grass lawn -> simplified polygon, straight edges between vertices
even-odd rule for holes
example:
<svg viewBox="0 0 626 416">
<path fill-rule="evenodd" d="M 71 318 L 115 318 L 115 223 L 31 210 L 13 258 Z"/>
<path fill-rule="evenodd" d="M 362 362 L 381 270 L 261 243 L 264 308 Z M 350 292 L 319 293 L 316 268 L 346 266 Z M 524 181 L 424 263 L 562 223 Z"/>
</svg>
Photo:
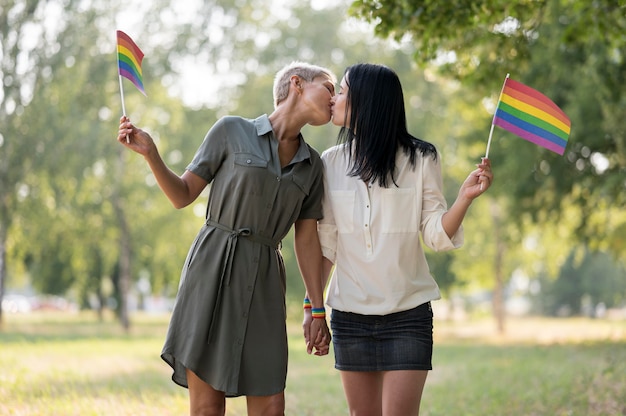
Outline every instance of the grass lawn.
<svg viewBox="0 0 626 416">
<path fill-rule="evenodd" d="M 626 415 L 626 322 L 579 319 L 509 319 L 506 335 L 496 335 L 491 320 L 460 322 L 435 322 L 434 370 L 429 374 L 422 402 L 421 416 L 562 415 L 600 416 Z M 34 314 L 4 314 L 4 327 L 0 335 L 0 415 L 184 415 L 188 413 L 187 391 L 171 382 L 169 368 L 159 357 L 169 316 L 134 315 L 130 333 L 126 335 L 111 317 L 99 323 L 92 313 L 69 314 L 38 313 Z M 347 415 L 347 410 L 338 373 L 333 367 L 332 355 L 324 357 L 308 356 L 304 350 L 299 322 L 289 322 L 290 361 L 286 394 L 286 415 Z M 227 415 L 245 415 L 245 398 L 227 399 Z"/>
</svg>

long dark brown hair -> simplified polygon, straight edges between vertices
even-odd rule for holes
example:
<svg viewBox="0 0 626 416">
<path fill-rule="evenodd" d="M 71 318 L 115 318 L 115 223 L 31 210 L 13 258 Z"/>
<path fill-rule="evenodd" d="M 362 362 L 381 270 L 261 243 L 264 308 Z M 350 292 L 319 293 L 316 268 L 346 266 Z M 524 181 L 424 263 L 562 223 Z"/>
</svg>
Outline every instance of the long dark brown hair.
<svg viewBox="0 0 626 416">
<path fill-rule="evenodd" d="M 429 155 L 436 159 L 437 151 L 433 145 L 410 134 L 407 129 L 403 92 L 399 78 L 393 70 L 383 65 L 360 63 L 348 67 L 344 74 L 348 86 L 346 116 L 350 116 L 350 124 L 341 128 L 338 137 L 338 143 L 346 143 L 351 161 L 350 175 L 359 177 L 365 182 L 378 182 L 380 186 L 387 188 L 392 182 L 397 186 L 394 175 L 396 166 L 396 155 L 399 147 L 406 153 L 412 166 L 416 166 L 416 151 L 421 152 L 424 156 Z"/>
</svg>

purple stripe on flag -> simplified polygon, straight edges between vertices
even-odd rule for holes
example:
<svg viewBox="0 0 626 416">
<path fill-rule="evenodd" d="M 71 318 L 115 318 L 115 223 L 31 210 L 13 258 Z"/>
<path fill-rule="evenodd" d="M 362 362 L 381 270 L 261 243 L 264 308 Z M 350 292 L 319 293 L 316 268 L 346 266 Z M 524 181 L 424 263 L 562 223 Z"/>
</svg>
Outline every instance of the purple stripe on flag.
<svg viewBox="0 0 626 416">
<path fill-rule="evenodd" d="M 137 78 L 133 72 L 131 72 L 124 68 L 120 67 L 119 70 L 119 74 L 123 76 L 129 80 L 145 95 L 144 88 L 142 82 Z"/>
<path fill-rule="evenodd" d="M 565 147 L 567 143 L 567 140 L 550 131 L 545 129 L 539 125 L 533 124 L 532 117 L 529 122 L 521 118 L 514 114 L 508 112 L 503 109 L 497 109 L 495 116 L 519 128 L 537 136 L 550 141 L 561 147 Z"/>
<path fill-rule="evenodd" d="M 509 131 L 526 140 L 548 149 L 562 156 L 566 147 L 561 146 L 543 138 L 518 127 L 506 121 L 501 118 L 495 117 L 493 124 L 500 126 L 504 129 Z"/>
</svg>

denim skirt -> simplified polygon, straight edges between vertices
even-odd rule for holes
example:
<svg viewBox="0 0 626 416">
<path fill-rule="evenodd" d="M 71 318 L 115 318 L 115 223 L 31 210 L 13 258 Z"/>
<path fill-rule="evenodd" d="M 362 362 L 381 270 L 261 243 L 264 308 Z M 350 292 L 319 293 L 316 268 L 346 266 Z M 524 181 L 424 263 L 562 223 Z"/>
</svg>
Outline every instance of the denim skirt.
<svg viewBox="0 0 626 416">
<path fill-rule="evenodd" d="M 433 316 L 430 301 L 415 308 L 387 315 L 364 315 L 333 310 L 331 314 L 331 324 L 333 345 L 335 357 L 335 368 L 344 371 L 381 371 L 404 370 L 432 370 L 433 332 Z"/>
</svg>

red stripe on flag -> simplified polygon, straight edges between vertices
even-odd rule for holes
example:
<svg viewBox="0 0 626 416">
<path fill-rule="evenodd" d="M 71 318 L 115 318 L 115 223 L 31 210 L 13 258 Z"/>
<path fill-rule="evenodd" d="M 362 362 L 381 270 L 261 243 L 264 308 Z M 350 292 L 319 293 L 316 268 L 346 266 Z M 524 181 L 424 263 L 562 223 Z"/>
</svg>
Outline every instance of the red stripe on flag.
<svg viewBox="0 0 626 416">
<path fill-rule="evenodd" d="M 131 52 L 138 63 L 142 63 L 141 62 L 144 56 L 143 52 L 140 49 L 129 36 L 118 29 L 117 34 L 118 47 L 119 45 L 123 46 Z"/>
<path fill-rule="evenodd" d="M 504 93 L 536 107 L 540 108 L 544 111 L 558 119 L 568 126 L 572 126 L 570 120 L 564 112 L 548 97 L 536 90 L 521 83 L 508 78 L 505 82 Z M 511 94 L 516 91 L 522 94 L 522 98 L 518 98 Z M 541 103 L 541 107 L 538 107 L 537 103 Z"/>
</svg>

